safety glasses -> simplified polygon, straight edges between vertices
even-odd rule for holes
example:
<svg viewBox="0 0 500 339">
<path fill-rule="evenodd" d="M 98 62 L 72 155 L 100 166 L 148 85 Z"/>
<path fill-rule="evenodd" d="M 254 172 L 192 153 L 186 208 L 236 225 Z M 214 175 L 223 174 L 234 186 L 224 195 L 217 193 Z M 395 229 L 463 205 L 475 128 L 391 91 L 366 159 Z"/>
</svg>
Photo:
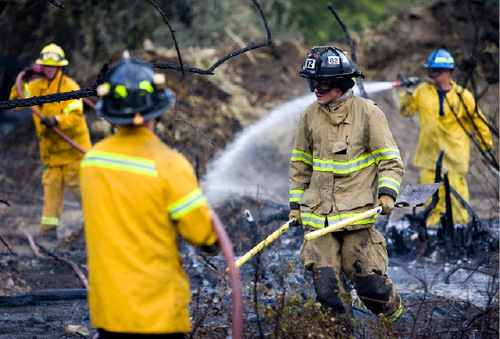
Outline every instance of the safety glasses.
<svg viewBox="0 0 500 339">
<path fill-rule="evenodd" d="M 315 88 L 320 94 L 325 94 L 332 90 L 335 87 L 331 82 L 319 80 L 308 78 L 307 79 L 309 86 L 311 92 L 314 92 Z"/>
<path fill-rule="evenodd" d="M 44 61 L 51 61 L 58 62 L 63 60 L 64 58 L 63 56 L 55 52 L 46 52 L 40 54 L 40 59 Z"/>
<path fill-rule="evenodd" d="M 428 76 L 432 78 L 436 78 L 437 77 L 445 71 L 446 71 L 446 69 L 438 68 L 428 68 Z"/>
</svg>

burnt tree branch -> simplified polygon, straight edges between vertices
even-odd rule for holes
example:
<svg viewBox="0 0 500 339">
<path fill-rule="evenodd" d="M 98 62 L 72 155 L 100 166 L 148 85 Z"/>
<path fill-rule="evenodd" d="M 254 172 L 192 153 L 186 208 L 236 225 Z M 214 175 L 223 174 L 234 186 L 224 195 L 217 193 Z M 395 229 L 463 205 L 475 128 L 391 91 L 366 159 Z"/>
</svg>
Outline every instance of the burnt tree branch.
<svg viewBox="0 0 500 339">
<path fill-rule="evenodd" d="M 9 2 L 11 1 L 9 0 L 0 0 L 0 16 L 4 10 Z"/>
<path fill-rule="evenodd" d="M 4 101 L 0 102 L 0 110 L 10 109 L 18 107 L 26 107 L 38 105 L 48 103 L 57 102 L 88 97 L 97 95 L 96 90 L 97 86 L 102 83 L 105 75 L 108 69 L 108 65 L 104 64 L 101 70 L 97 76 L 96 80 L 93 86 L 84 88 L 83 89 L 67 92 L 63 92 L 42 96 L 36 96 L 28 98 L 22 99 Z"/>
<path fill-rule="evenodd" d="M 266 16 L 257 0 L 251 0 L 258 9 L 262 17 L 267 34 L 267 40 L 264 42 L 250 45 L 232 52 L 218 60 L 209 68 L 205 70 L 201 69 L 183 66 L 182 59 L 175 36 L 175 32 L 170 25 L 163 11 L 151 0 L 147 0 L 159 10 L 170 30 L 175 43 L 180 65 L 169 63 L 160 63 L 154 62 L 149 64 L 154 68 L 165 69 L 170 69 L 185 72 L 212 75 L 214 70 L 223 63 L 236 56 L 247 52 L 251 50 L 266 46 L 272 43 L 272 39 Z M 63 92 L 51 95 L 34 97 L 26 99 L 10 100 L 0 102 L 0 110 L 13 109 L 11 108 L 32 106 L 41 104 L 81 98 L 92 96 L 96 96 L 96 86 L 101 83 L 107 71 L 107 63 L 101 71 L 94 85 L 91 87 L 84 88 L 76 91 L 67 92 Z"/>
<path fill-rule="evenodd" d="M 62 8 L 60 9 L 64 9 L 65 7 L 63 3 L 62 5 L 62 3 L 55 0 L 48 0 L 49 2 L 50 3 L 57 7 Z"/>
<path fill-rule="evenodd" d="M 267 39 L 265 42 L 257 43 L 253 43 L 245 47 L 232 52 L 215 62 L 210 68 L 206 69 L 193 68 L 189 67 L 183 67 L 181 63 L 181 65 L 176 65 L 172 63 L 159 63 L 157 62 L 151 63 L 151 66 L 155 68 L 165 69 L 169 69 L 192 72 L 193 73 L 212 75 L 214 70 L 223 63 L 232 58 L 236 56 L 247 52 L 251 50 L 266 46 L 272 43 L 271 32 L 268 25 L 267 19 L 260 4 L 259 4 L 257 0 L 252 0 L 252 1 L 259 11 L 263 20 L 267 35 Z"/>
<path fill-rule="evenodd" d="M 354 42 L 344 22 L 340 17 L 338 14 L 330 4 L 328 7 L 339 23 L 343 30 L 349 45 L 350 46 L 351 60 L 355 67 L 358 68 L 357 63 L 357 59 L 355 49 Z M 361 79 L 357 78 L 356 81 L 361 93 L 362 97 L 367 98 L 368 98 L 368 95 L 365 90 Z"/>
</svg>

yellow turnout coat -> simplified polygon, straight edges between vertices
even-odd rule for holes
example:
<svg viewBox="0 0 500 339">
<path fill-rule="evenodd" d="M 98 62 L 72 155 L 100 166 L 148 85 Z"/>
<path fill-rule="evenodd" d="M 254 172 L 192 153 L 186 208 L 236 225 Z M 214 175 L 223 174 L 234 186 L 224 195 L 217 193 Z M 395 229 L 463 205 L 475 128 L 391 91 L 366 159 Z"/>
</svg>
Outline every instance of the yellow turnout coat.
<svg viewBox="0 0 500 339">
<path fill-rule="evenodd" d="M 468 172 L 470 152 L 470 142 L 469 133 L 473 133 L 483 149 L 492 148 L 493 146 L 490 132 L 485 119 L 471 92 L 451 81 L 453 88 L 447 93 L 443 104 L 444 114 L 440 116 L 438 94 L 435 86 L 426 82 L 420 84 L 411 95 L 404 91 L 401 96 L 400 111 L 403 116 L 412 116 L 418 112 L 420 119 L 420 136 L 414 159 L 414 165 L 423 169 L 434 171 L 437 159 L 442 148 L 445 148 L 443 163 L 449 172 L 464 174 Z M 474 124 L 478 129 L 473 128 Z"/>
<path fill-rule="evenodd" d="M 87 153 L 81 165 L 80 177 L 82 192 L 86 239 L 88 249 L 89 289 L 89 304 L 92 323 L 95 327 L 114 332 L 137 333 L 188 333 L 191 329 L 189 310 L 190 290 L 188 279 L 183 269 L 183 262 L 178 250 L 179 235 L 193 246 L 213 245 L 217 239 L 211 225 L 210 210 L 203 193 L 198 186 L 192 167 L 182 155 L 165 145 L 152 133 L 144 127 L 122 126 L 116 135 L 109 137 L 98 143 Z"/>
<path fill-rule="evenodd" d="M 83 149 L 87 151 L 91 146 L 90 138 L 88 128 L 83 113 L 83 103 L 81 99 L 75 99 L 58 102 L 54 102 L 36 106 L 35 107 L 44 117 L 51 116 L 57 116 L 59 120 L 57 126 L 62 132 Z M 47 167 L 66 165 L 79 161 L 83 158 L 83 154 L 64 140 L 49 127 L 40 123 L 40 118 L 33 114 L 33 118 L 39 140 L 40 152 L 41 159 Z M 64 75 L 59 71 L 55 77 L 50 83 L 46 77 L 38 78 L 25 84 L 23 90 L 26 98 L 79 90 L 80 86 L 71 78 Z M 15 86 L 13 86 L 10 95 L 10 100 L 18 99 L 19 95 Z"/>
<path fill-rule="evenodd" d="M 420 136 L 414 159 L 414 165 L 421 168 L 419 184 L 431 183 L 435 181 L 435 167 L 440 151 L 444 148 L 443 164 L 447 169 L 449 182 L 465 200 L 469 202 L 469 191 L 465 175 L 468 171 L 470 154 L 470 135 L 474 134 L 481 147 L 485 150 L 493 147 L 491 135 L 485 119 L 471 92 L 451 81 L 452 87 L 446 94 L 443 100 L 443 109 L 441 113 L 437 89 L 432 83 L 421 83 L 412 94 L 405 92 L 401 93 L 400 111 L 403 116 L 412 116 L 418 113 L 420 117 Z M 440 224 L 440 214 L 446 212 L 445 195 L 445 190 L 444 186 L 439 189 L 439 201 L 437 205 L 432 211 L 426 222 L 430 226 Z M 452 196 L 453 219 L 455 223 L 464 224 L 468 223 L 469 216 L 467 211 L 456 198 Z"/>
</svg>

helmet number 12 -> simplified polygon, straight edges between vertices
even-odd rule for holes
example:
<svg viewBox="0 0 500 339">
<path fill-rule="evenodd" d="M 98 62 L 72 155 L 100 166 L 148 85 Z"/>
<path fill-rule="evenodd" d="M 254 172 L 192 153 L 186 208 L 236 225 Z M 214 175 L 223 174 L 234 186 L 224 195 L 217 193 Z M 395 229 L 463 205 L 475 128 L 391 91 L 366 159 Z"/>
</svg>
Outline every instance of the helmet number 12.
<svg viewBox="0 0 500 339">
<path fill-rule="evenodd" d="M 305 68 L 308 69 L 315 69 L 315 65 L 316 61 L 315 59 L 306 59 L 305 64 Z"/>
</svg>

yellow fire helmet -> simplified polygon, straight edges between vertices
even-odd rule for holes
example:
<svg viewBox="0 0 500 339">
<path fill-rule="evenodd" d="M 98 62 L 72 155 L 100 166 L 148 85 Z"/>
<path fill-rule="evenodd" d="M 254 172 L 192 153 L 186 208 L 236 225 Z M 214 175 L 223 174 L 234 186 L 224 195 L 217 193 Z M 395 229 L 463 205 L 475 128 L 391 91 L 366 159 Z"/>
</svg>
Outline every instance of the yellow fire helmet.
<svg viewBox="0 0 500 339">
<path fill-rule="evenodd" d="M 53 43 L 51 43 L 42 49 L 38 58 L 34 63 L 49 66 L 64 66 L 68 65 L 68 61 L 65 57 L 65 53 L 61 47 Z"/>
</svg>

